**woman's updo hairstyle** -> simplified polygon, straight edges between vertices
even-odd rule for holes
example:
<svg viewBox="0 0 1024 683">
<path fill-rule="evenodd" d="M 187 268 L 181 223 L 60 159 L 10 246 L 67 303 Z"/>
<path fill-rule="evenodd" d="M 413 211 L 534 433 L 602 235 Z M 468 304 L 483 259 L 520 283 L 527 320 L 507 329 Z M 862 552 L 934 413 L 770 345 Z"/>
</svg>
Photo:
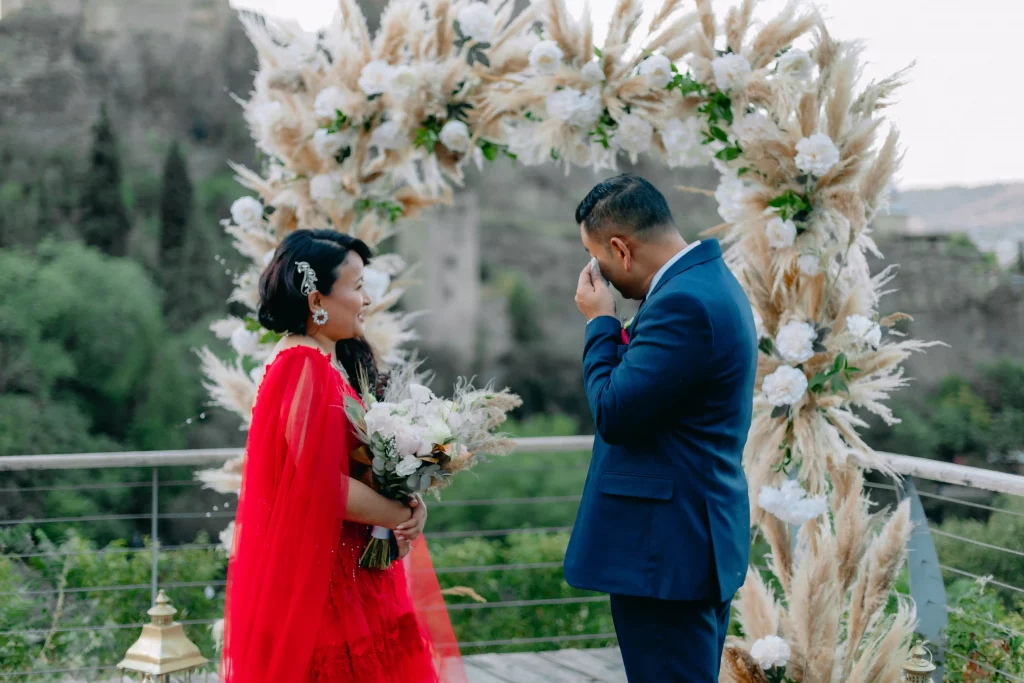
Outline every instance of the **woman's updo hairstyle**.
<svg viewBox="0 0 1024 683">
<path fill-rule="evenodd" d="M 303 276 L 298 269 L 298 262 L 308 263 L 316 276 L 316 289 L 325 295 L 329 295 L 336 281 L 336 270 L 344 261 L 350 252 L 355 252 L 366 266 L 373 254 L 364 242 L 348 235 L 331 230 L 296 230 L 287 236 L 279 245 L 270 263 L 262 275 L 259 283 L 260 301 L 258 316 L 260 324 L 265 328 L 281 334 L 288 333 L 303 335 L 307 333 L 307 322 L 310 314 L 308 298 L 301 290 Z M 364 338 L 337 341 L 336 355 L 352 382 L 356 382 L 361 372 L 366 374 L 372 388 L 377 384 L 378 375 L 372 351 Z"/>
</svg>

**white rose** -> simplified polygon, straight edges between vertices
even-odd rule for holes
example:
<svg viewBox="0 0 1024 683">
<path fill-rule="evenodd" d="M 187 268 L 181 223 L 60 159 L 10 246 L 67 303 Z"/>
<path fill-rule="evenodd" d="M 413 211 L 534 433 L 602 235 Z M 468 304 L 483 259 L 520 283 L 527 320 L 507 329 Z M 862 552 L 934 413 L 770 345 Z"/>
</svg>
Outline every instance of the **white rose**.
<svg viewBox="0 0 1024 683">
<path fill-rule="evenodd" d="M 250 331 L 243 325 L 235 329 L 230 338 L 230 342 L 235 351 L 241 356 L 252 356 L 258 347 L 260 335 L 255 331 Z"/>
<path fill-rule="evenodd" d="M 543 40 L 535 45 L 531 50 L 529 56 L 529 63 L 531 67 L 541 74 L 548 75 L 555 73 L 563 62 L 564 54 L 556 42 L 551 40 Z"/>
<path fill-rule="evenodd" d="M 314 148 L 320 157 L 326 159 L 333 159 L 346 145 L 346 136 L 340 133 L 331 133 L 324 129 L 319 129 L 314 132 L 313 139 Z"/>
<path fill-rule="evenodd" d="M 810 277 L 816 276 L 820 270 L 820 258 L 814 254 L 803 254 L 797 260 L 798 269 L 801 273 Z"/>
<path fill-rule="evenodd" d="M 617 126 L 613 139 L 614 145 L 634 157 L 639 154 L 647 151 L 651 146 L 653 135 L 653 127 L 646 119 L 634 114 L 626 114 L 617 121 Z"/>
<path fill-rule="evenodd" d="M 715 58 L 712 62 L 712 68 L 716 85 L 720 91 L 727 91 L 744 87 L 752 72 L 749 61 L 741 55 L 734 53 Z"/>
<path fill-rule="evenodd" d="M 317 201 L 336 198 L 343 193 L 341 177 L 336 174 L 320 174 L 312 177 L 309 183 L 309 191 L 311 199 Z"/>
<path fill-rule="evenodd" d="M 375 128 L 371 136 L 371 144 L 383 150 L 400 150 L 408 144 L 408 139 L 406 134 L 400 121 L 392 120 L 383 123 Z"/>
<path fill-rule="evenodd" d="M 573 89 L 563 89 L 550 94 L 544 102 L 548 113 L 551 117 L 583 130 L 588 131 L 597 123 L 603 110 L 600 93 L 597 89 L 592 89 L 585 94 Z"/>
<path fill-rule="evenodd" d="M 868 317 L 858 314 L 854 314 L 847 317 L 845 322 L 846 328 L 857 340 L 875 347 L 879 345 L 881 341 L 881 330 L 880 325 Z"/>
<path fill-rule="evenodd" d="M 581 75 L 585 81 L 595 85 L 601 84 L 605 79 L 605 75 L 603 67 L 600 62 L 592 61 L 583 66 L 581 70 Z"/>
<path fill-rule="evenodd" d="M 734 175 L 724 175 L 715 193 L 715 197 L 719 204 L 719 213 L 725 222 L 735 223 L 742 219 L 745 209 L 745 203 L 751 191 L 741 179 Z"/>
<path fill-rule="evenodd" d="M 758 505 L 763 509 L 787 524 L 799 526 L 824 514 L 827 509 L 826 495 L 808 497 L 807 493 L 796 480 L 787 480 L 778 488 L 767 486 L 762 486 L 758 498 Z"/>
<path fill-rule="evenodd" d="M 765 377 L 762 383 L 762 391 L 770 404 L 777 407 L 793 405 L 800 400 L 806 391 L 808 383 L 807 379 L 802 371 L 784 364 Z"/>
<path fill-rule="evenodd" d="M 370 299 L 372 304 L 377 304 L 383 299 L 390 285 L 391 280 L 390 276 L 386 273 L 371 267 L 365 267 L 363 273 L 363 282 L 364 290 Z"/>
<path fill-rule="evenodd" d="M 396 466 L 396 470 L 395 471 L 398 476 L 407 477 L 415 473 L 424 462 L 414 455 L 406 455 Z"/>
<path fill-rule="evenodd" d="M 261 223 L 263 218 L 263 206 L 261 202 L 255 198 L 250 196 L 245 196 L 234 201 L 230 209 L 231 216 L 234 223 L 241 227 L 254 227 Z"/>
<path fill-rule="evenodd" d="M 734 133 L 741 142 L 750 142 L 774 138 L 777 137 L 778 130 L 776 126 L 768 117 L 763 114 L 755 112 L 746 114 L 740 119 L 736 123 L 733 128 Z"/>
<path fill-rule="evenodd" d="M 779 217 L 773 217 L 767 224 L 765 230 L 768 240 L 769 246 L 776 249 L 789 247 L 794 244 L 797 233 L 797 229 L 795 223 L 791 220 L 783 220 Z"/>
<path fill-rule="evenodd" d="M 385 60 L 375 60 L 366 64 L 362 69 L 358 83 L 361 90 L 368 96 L 380 95 L 389 91 L 390 89 L 394 70 Z"/>
<path fill-rule="evenodd" d="M 401 65 L 393 69 L 391 75 L 391 79 L 389 83 L 389 91 L 396 96 L 404 98 L 413 95 L 416 91 L 420 83 L 419 75 L 413 67 L 406 65 Z"/>
<path fill-rule="evenodd" d="M 422 436 L 423 440 L 431 444 L 443 444 L 452 437 L 452 432 L 450 427 L 441 418 L 435 418 L 426 424 Z"/>
<path fill-rule="evenodd" d="M 773 635 L 764 637 L 756 641 L 751 648 L 750 654 L 762 668 L 766 670 L 776 666 L 781 667 L 786 666 L 791 656 L 791 648 L 782 638 Z"/>
<path fill-rule="evenodd" d="M 494 35 L 497 18 L 494 12 L 484 2 L 472 2 L 458 11 L 457 18 L 461 32 L 464 36 L 478 42 L 490 43 Z"/>
<path fill-rule="evenodd" d="M 433 392 L 426 386 L 416 383 L 411 383 L 408 388 L 410 399 L 413 403 L 422 405 L 429 403 L 435 399 Z"/>
<path fill-rule="evenodd" d="M 840 152 L 830 137 L 823 133 L 816 133 L 809 137 L 801 139 L 796 146 L 797 153 L 795 159 L 795 164 L 801 172 L 820 177 L 828 173 L 840 160 Z"/>
<path fill-rule="evenodd" d="M 450 120 L 443 126 L 439 135 L 441 143 L 447 148 L 453 152 L 463 154 L 469 149 L 471 142 L 471 136 L 469 128 L 464 122 L 456 120 Z"/>
<path fill-rule="evenodd" d="M 791 363 L 801 363 L 809 359 L 814 355 L 813 346 L 817 334 L 812 326 L 803 322 L 790 322 L 781 328 L 775 336 L 775 348 L 783 359 Z"/>
<path fill-rule="evenodd" d="M 353 95 L 343 91 L 335 86 L 330 86 L 320 91 L 317 96 L 314 103 L 314 115 L 319 119 L 328 119 L 333 121 L 336 117 L 339 110 L 343 113 L 357 105 L 353 100 Z"/>
<path fill-rule="evenodd" d="M 368 434 L 378 433 L 385 438 L 393 437 L 400 421 L 393 413 L 395 407 L 393 404 L 385 402 L 378 402 L 373 404 L 365 414 L 364 420 Z"/>
<path fill-rule="evenodd" d="M 700 166 L 706 164 L 712 156 L 710 146 L 701 144 L 702 121 L 696 116 L 683 119 L 672 119 L 658 131 L 666 151 L 667 162 L 670 168 Z"/>
<path fill-rule="evenodd" d="M 650 85 L 655 88 L 665 88 L 673 79 L 672 65 L 668 58 L 659 54 L 652 54 L 640 64 L 639 71 L 640 75 L 646 77 Z"/>
<path fill-rule="evenodd" d="M 399 423 L 396 428 L 394 434 L 395 448 L 402 456 L 409 456 L 417 454 L 421 450 L 422 434 L 422 430 L 412 425 L 404 424 Z"/>
<path fill-rule="evenodd" d="M 778 72 L 787 76 L 795 80 L 805 81 L 811 78 L 813 74 L 814 63 L 808 53 L 799 49 L 791 49 L 781 56 L 778 61 Z"/>
</svg>

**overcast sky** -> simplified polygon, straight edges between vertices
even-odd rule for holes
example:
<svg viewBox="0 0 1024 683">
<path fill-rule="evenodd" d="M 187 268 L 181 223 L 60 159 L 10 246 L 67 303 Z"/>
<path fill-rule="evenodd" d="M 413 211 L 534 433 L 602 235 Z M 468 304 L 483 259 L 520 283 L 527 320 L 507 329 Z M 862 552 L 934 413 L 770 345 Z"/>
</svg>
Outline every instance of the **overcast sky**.
<svg viewBox="0 0 1024 683">
<path fill-rule="evenodd" d="M 974 185 L 1024 179 L 1024 91 L 1021 87 L 1020 41 L 1024 40 L 1024 0 L 819 0 L 832 34 L 841 39 L 862 39 L 866 44 L 867 78 L 883 76 L 918 60 L 910 82 L 889 114 L 899 128 L 908 155 L 898 182 L 903 189 L 949 185 Z M 311 31 L 329 21 L 337 4 L 333 0 L 231 0 L 234 6 L 257 9 L 273 16 L 290 17 Z M 600 38 L 616 0 L 589 0 Z M 786 4 L 786 0 L 762 0 L 757 16 L 768 16 Z M 572 11 L 581 13 L 585 0 L 566 0 Z M 738 0 L 715 0 L 716 8 L 723 10 Z M 644 0 L 653 13 L 662 0 Z"/>
</svg>

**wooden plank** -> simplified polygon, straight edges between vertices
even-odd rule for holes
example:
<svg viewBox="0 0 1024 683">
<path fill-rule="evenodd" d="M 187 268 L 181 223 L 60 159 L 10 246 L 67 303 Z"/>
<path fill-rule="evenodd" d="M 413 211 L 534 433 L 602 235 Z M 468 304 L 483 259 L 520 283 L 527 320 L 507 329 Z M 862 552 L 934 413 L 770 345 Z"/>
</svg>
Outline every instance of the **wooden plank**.
<svg viewBox="0 0 1024 683">
<path fill-rule="evenodd" d="M 586 652 L 607 662 L 618 669 L 624 667 L 621 651 L 616 646 L 609 648 L 597 648 L 587 649 Z"/>
<path fill-rule="evenodd" d="M 551 683 L 551 678 L 523 665 L 523 657 L 517 660 L 510 655 L 504 654 L 491 654 L 472 656 L 472 663 L 476 666 L 486 670 L 493 675 L 511 683 Z"/>
<path fill-rule="evenodd" d="M 502 655 L 514 660 L 520 666 L 537 672 L 545 677 L 544 679 L 550 683 L 595 683 L 595 679 L 591 677 L 576 671 L 567 670 L 541 657 L 536 653 L 517 653 L 510 655 Z"/>
<path fill-rule="evenodd" d="M 596 657 L 587 654 L 580 650 L 569 649 L 553 652 L 540 653 L 542 657 L 564 668 L 576 671 L 590 676 L 603 683 L 628 683 L 624 671 Z"/>
<path fill-rule="evenodd" d="M 477 665 L 470 659 L 470 658 L 466 658 L 463 662 L 467 679 L 469 683 L 515 683 L 515 681 L 509 681 L 495 676 L 487 670 Z"/>
</svg>

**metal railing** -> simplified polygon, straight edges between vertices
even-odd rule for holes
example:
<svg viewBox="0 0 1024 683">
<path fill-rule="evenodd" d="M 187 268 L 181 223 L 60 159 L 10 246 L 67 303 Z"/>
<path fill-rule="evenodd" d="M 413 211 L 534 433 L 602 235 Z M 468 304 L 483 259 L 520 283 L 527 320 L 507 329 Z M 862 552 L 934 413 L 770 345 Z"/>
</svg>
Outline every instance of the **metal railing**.
<svg viewBox="0 0 1024 683">
<path fill-rule="evenodd" d="M 241 448 L 148 452 L 132 452 L 0 457 L 0 497 L 7 493 L 57 494 L 115 488 L 150 490 L 149 509 L 106 514 L 57 516 L 0 520 L 0 529 L 73 526 L 101 522 L 147 522 L 151 540 L 148 547 L 91 548 L 82 550 L 51 549 L 1 555 L 10 560 L 66 559 L 77 555 L 129 555 L 141 553 L 150 554 L 148 581 L 71 587 L 61 585 L 37 589 L 0 590 L 0 603 L 14 596 L 52 602 L 70 595 L 125 594 L 147 590 L 154 601 L 158 589 L 221 589 L 225 584 L 224 580 L 160 581 L 161 560 L 187 551 L 212 551 L 219 546 L 212 543 L 160 544 L 162 523 L 215 520 L 219 531 L 234 514 L 233 508 L 201 511 L 161 511 L 161 489 L 192 487 L 199 492 L 200 482 L 178 478 L 161 479 L 160 470 L 169 467 L 214 467 L 242 454 Z M 1002 514 L 1024 517 L 1024 513 L 950 495 L 948 490 L 917 491 L 914 480 L 1000 494 L 1024 497 L 1024 477 L 1016 475 L 893 454 L 881 454 L 891 469 L 907 478 L 902 485 L 872 483 L 868 486 L 886 494 L 941 502 L 988 514 Z M 107 483 L 57 484 L 17 487 L 4 483 L 3 472 L 43 472 L 57 470 L 95 470 L 112 468 L 149 469 L 148 481 L 126 481 Z M 1020 575 L 989 578 L 945 563 L 935 567 L 949 578 L 972 578 L 1013 593 L 1024 594 L 1024 552 L 937 529 L 930 529 L 931 535 L 1022 560 Z M 581 596 L 526 599 L 512 595 L 492 602 L 449 604 L 451 612 L 515 609 L 562 609 L 607 603 L 605 596 Z M 447 529 L 432 516 L 428 538 L 435 540 L 509 537 L 522 534 L 555 534 L 569 531 L 574 510 L 566 508 L 566 524 L 539 525 L 505 528 Z M 530 497 L 447 499 L 430 504 L 432 509 L 451 510 L 474 508 L 572 505 L 579 501 L 579 493 Z M 465 649 L 476 650 L 501 647 L 615 640 L 614 632 L 598 632 L 468 641 L 460 644 Z M 0 630 L 0 653 L 5 639 L 17 636 L 52 636 L 64 633 L 100 633 L 142 628 L 139 622 L 62 626 L 56 619 L 49 628 Z M 517 453 L 583 453 L 591 450 L 593 436 L 525 438 L 517 441 Z M 560 569 L 561 561 L 438 566 L 438 575 L 467 576 L 499 572 L 527 572 Z M 586 464 L 560 462 L 556 459 L 519 468 L 497 461 L 480 466 L 498 471 L 578 471 L 581 476 Z M 20 678 L 109 669 L 84 665 L 77 669 L 56 664 L 31 671 L 0 673 L 0 678 Z M 184 619 L 182 623 L 199 626 L 209 625 L 213 619 Z M 1006 631 L 1009 637 L 1024 635 L 1008 627 L 991 622 L 991 626 Z M 956 611 L 946 606 L 944 593 L 941 599 L 942 613 Z M 1024 681 L 1008 673 L 1005 680 Z M 927 525 L 924 531 L 930 547 L 931 539 Z M 962 654 L 950 652 L 951 662 Z"/>
</svg>

